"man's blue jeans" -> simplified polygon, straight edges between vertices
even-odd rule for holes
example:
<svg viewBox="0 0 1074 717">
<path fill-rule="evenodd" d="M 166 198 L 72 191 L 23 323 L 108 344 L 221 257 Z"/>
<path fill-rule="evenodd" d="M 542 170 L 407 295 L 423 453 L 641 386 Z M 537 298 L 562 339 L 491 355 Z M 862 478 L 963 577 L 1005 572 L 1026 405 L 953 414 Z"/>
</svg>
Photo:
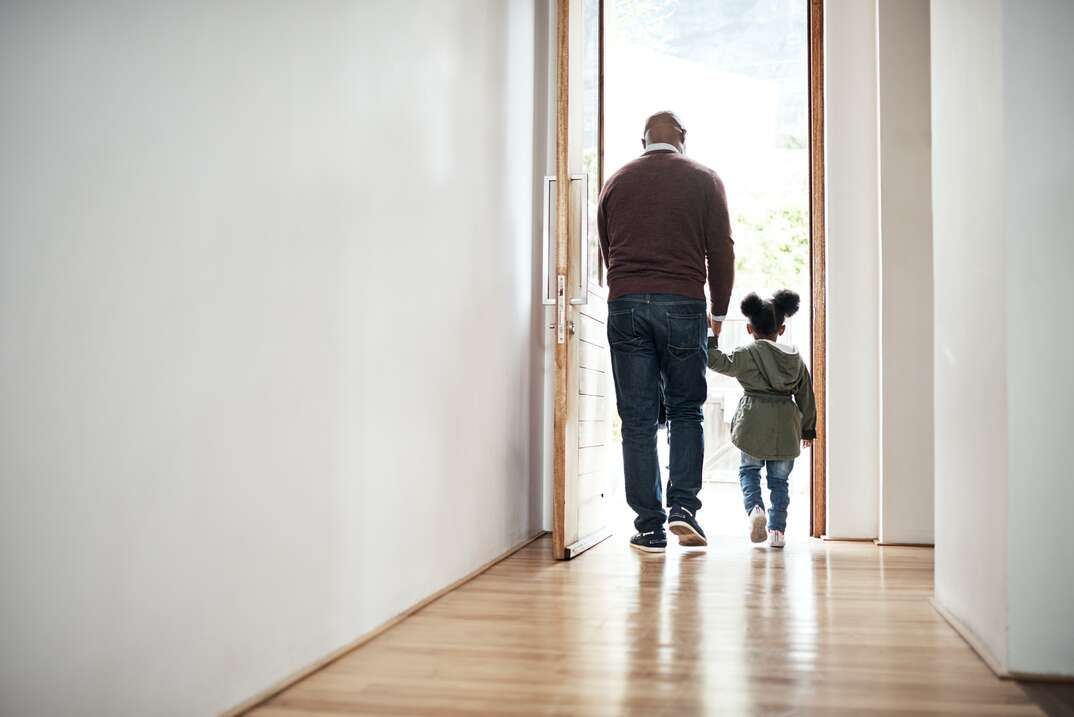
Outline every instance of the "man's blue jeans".
<svg viewBox="0 0 1074 717">
<path fill-rule="evenodd" d="M 661 478 L 657 454 L 657 426 L 661 397 L 666 404 L 670 442 L 670 466 L 667 492 L 668 506 L 681 506 L 695 514 L 702 504 L 697 497 L 701 487 L 703 454 L 703 404 L 707 395 L 707 322 L 705 301 L 682 296 L 662 294 L 626 295 L 609 302 L 608 333 L 618 410 L 622 423 L 624 467 L 627 502 L 637 515 L 635 526 L 639 532 L 661 529 L 666 519 L 662 496 Z"/>
<path fill-rule="evenodd" d="M 770 530 L 785 532 L 789 502 L 789 491 L 788 480 L 794 464 L 794 460 L 763 460 L 742 452 L 739 473 L 745 508 L 747 515 L 756 505 L 765 508 L 760 483 L 760 473 L 763 468 L 767 468 L 767 481 L 770 492 L 771 508 L 768 512 L 768 526 Z"/>
</svg>

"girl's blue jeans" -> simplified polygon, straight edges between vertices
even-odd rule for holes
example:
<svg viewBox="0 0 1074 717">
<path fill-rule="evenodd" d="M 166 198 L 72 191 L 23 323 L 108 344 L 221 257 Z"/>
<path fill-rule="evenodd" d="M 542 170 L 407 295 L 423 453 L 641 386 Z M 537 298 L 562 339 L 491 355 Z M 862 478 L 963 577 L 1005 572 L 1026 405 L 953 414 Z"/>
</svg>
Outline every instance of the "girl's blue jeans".
<svg viewBox="0 0 1074 717">
<path fill-rule="evenodd" d="M 770 493 L 771 505 L 768 515 L 768 529 L 785 532 L 789 499 L 789 487 L 788 480 L 794 464 L 794 460 L 767 460 L 756 458 L 742 451 L 739 473 L 745 508 L 747 514 L 756 506 L 765 507 L 760 484 L 760 475 L 762 468 L 767 468 L 767 480 Z"/>
</svg>

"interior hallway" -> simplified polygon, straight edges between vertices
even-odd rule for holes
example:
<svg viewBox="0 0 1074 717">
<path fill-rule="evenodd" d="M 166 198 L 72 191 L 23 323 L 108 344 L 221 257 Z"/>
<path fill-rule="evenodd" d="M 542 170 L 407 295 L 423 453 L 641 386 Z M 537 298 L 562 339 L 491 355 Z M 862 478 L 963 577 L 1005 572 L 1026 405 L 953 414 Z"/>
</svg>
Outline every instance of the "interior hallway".
<svg viewBox="0 0 1074 717">
<path fill-rule="evenodd" d="M 813 714 L 836 715 L 931 713 L 978 715 L 1044 715 L 1015 682 L 1000 681 L 930 606 L 933 584 L 932 549 L 873 546 L 868 543 L 793 540 L 783 552 L 750 546 L 745 538 L 721 538 L 706 551 L 669 550 L 665 556 L 645 556 L 628 549 L 624 536 L 618 534 L 572 562 L 554 562 L 546 536 L 250 713 L 259 717 L 323 714 L 561 714 L 565 715 L 670 714 Z"/>
<path fill-rule="evenodd" d="M 231 713 L 552 525 L 554 394 L 543 268 L 544 177 L 557 170 L 561 67 L 582 98 L 586 82 L 558 60 L 560 3 L 547 0 L 342 0 L 320 3 L 8 0 L 0 11 L 0 717 L 207 717 Z M 263 707 L 262 714 L 348 713 L 847 713 L 1029 713 L 1047 687 L 1000 682 L 929 606 L 932 598 L 976 637 L 998 674 L 1074 680 L 1074 543 L 1066 535 L 1074 484 L 1053 451 L 1074 436 L 1074 333 L 1064 327 L 1072 282 L 1074 3 L 1067 0 L 808 0 L 824 22 L 811 37 L 824 113 L 808 140 L 823 147 L 823 201 L 825 341 L 825 535 L 935 544 L 935 551 L 798 541 L 778 556 L 748 547 L 738 527 L 706 553 L 640 559 L 617 536 L 567 565 L 552 564 L 547 543 L 534 545 Z M 700 119 L 691 123 L 691 146 L 737 138 Z M 640 121 L 604 125 L 605 141 L 638 144 Z M 714 515 L 742 505 L 706 499 L 705 525 L 714 536 L 725 529 Z M 764 178 L 728 187 L 733 207 L 771 184 Z M 724 2 L 738 13 L 778 3 Z M 724 104 L 719 88 L 699 85 L 699 92 Z"/>
</svg>

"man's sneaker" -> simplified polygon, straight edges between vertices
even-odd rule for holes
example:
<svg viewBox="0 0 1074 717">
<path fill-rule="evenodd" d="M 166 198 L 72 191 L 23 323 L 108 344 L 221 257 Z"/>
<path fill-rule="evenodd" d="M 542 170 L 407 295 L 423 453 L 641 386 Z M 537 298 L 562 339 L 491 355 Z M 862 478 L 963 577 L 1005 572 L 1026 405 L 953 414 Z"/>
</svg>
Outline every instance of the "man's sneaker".
<svg viewBox="0 0 1074 717">
<path fill-rule="evenodd" d="M 750 538 L 753 543 L 761 543 L 765 541 L 767 537 L 767 518 L 764 508 L 759 505 L 755 505 L 752 509 L 748 516 L 750 527 Z"/>
<path fill-rule="evenodd" d="M 667 542 L 665 533 L 662 529 L 645 532 L 640 532 L 634 535 L 630 540 L 631 547 L 644 552 L 653 553 L 663 553 L 666 549 Z"/>
<path fill-rule="evenodd" d="M 784 548 L 785 544 L 785 537 L 783 532 L 774 530 L 769 532 L 769 543 L 771 548 Z"/>
<path fill-rule="evenodd" d="M 707 546 L 707 540 L 704 532 L 694 517 L 692 512 L 682 507 L 672 507 L 669 513 L 668 524 L 668 529 L 678 536 L 680 545 L 690 547 Z"/>
</svg>

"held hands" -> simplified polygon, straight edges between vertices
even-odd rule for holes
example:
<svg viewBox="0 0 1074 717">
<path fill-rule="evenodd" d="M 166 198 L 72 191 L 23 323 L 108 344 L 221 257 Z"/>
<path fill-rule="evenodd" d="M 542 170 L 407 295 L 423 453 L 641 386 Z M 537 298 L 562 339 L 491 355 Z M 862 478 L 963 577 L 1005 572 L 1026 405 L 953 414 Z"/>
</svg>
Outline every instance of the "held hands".
<svg viewBox="0 0 1074 717">
<path fill-rule="evenodd" d="M 811 448 L 814 442 L 810 439 L 803 439 L 801 443 L 803 448 Z"/>
<path fill-rule="evenodd" d="M 719 336 L 722 325 L 722 321 L 718 321 L 710 316 L 709 319 L 710 326 L 715 336 Z"/>
</svg>

